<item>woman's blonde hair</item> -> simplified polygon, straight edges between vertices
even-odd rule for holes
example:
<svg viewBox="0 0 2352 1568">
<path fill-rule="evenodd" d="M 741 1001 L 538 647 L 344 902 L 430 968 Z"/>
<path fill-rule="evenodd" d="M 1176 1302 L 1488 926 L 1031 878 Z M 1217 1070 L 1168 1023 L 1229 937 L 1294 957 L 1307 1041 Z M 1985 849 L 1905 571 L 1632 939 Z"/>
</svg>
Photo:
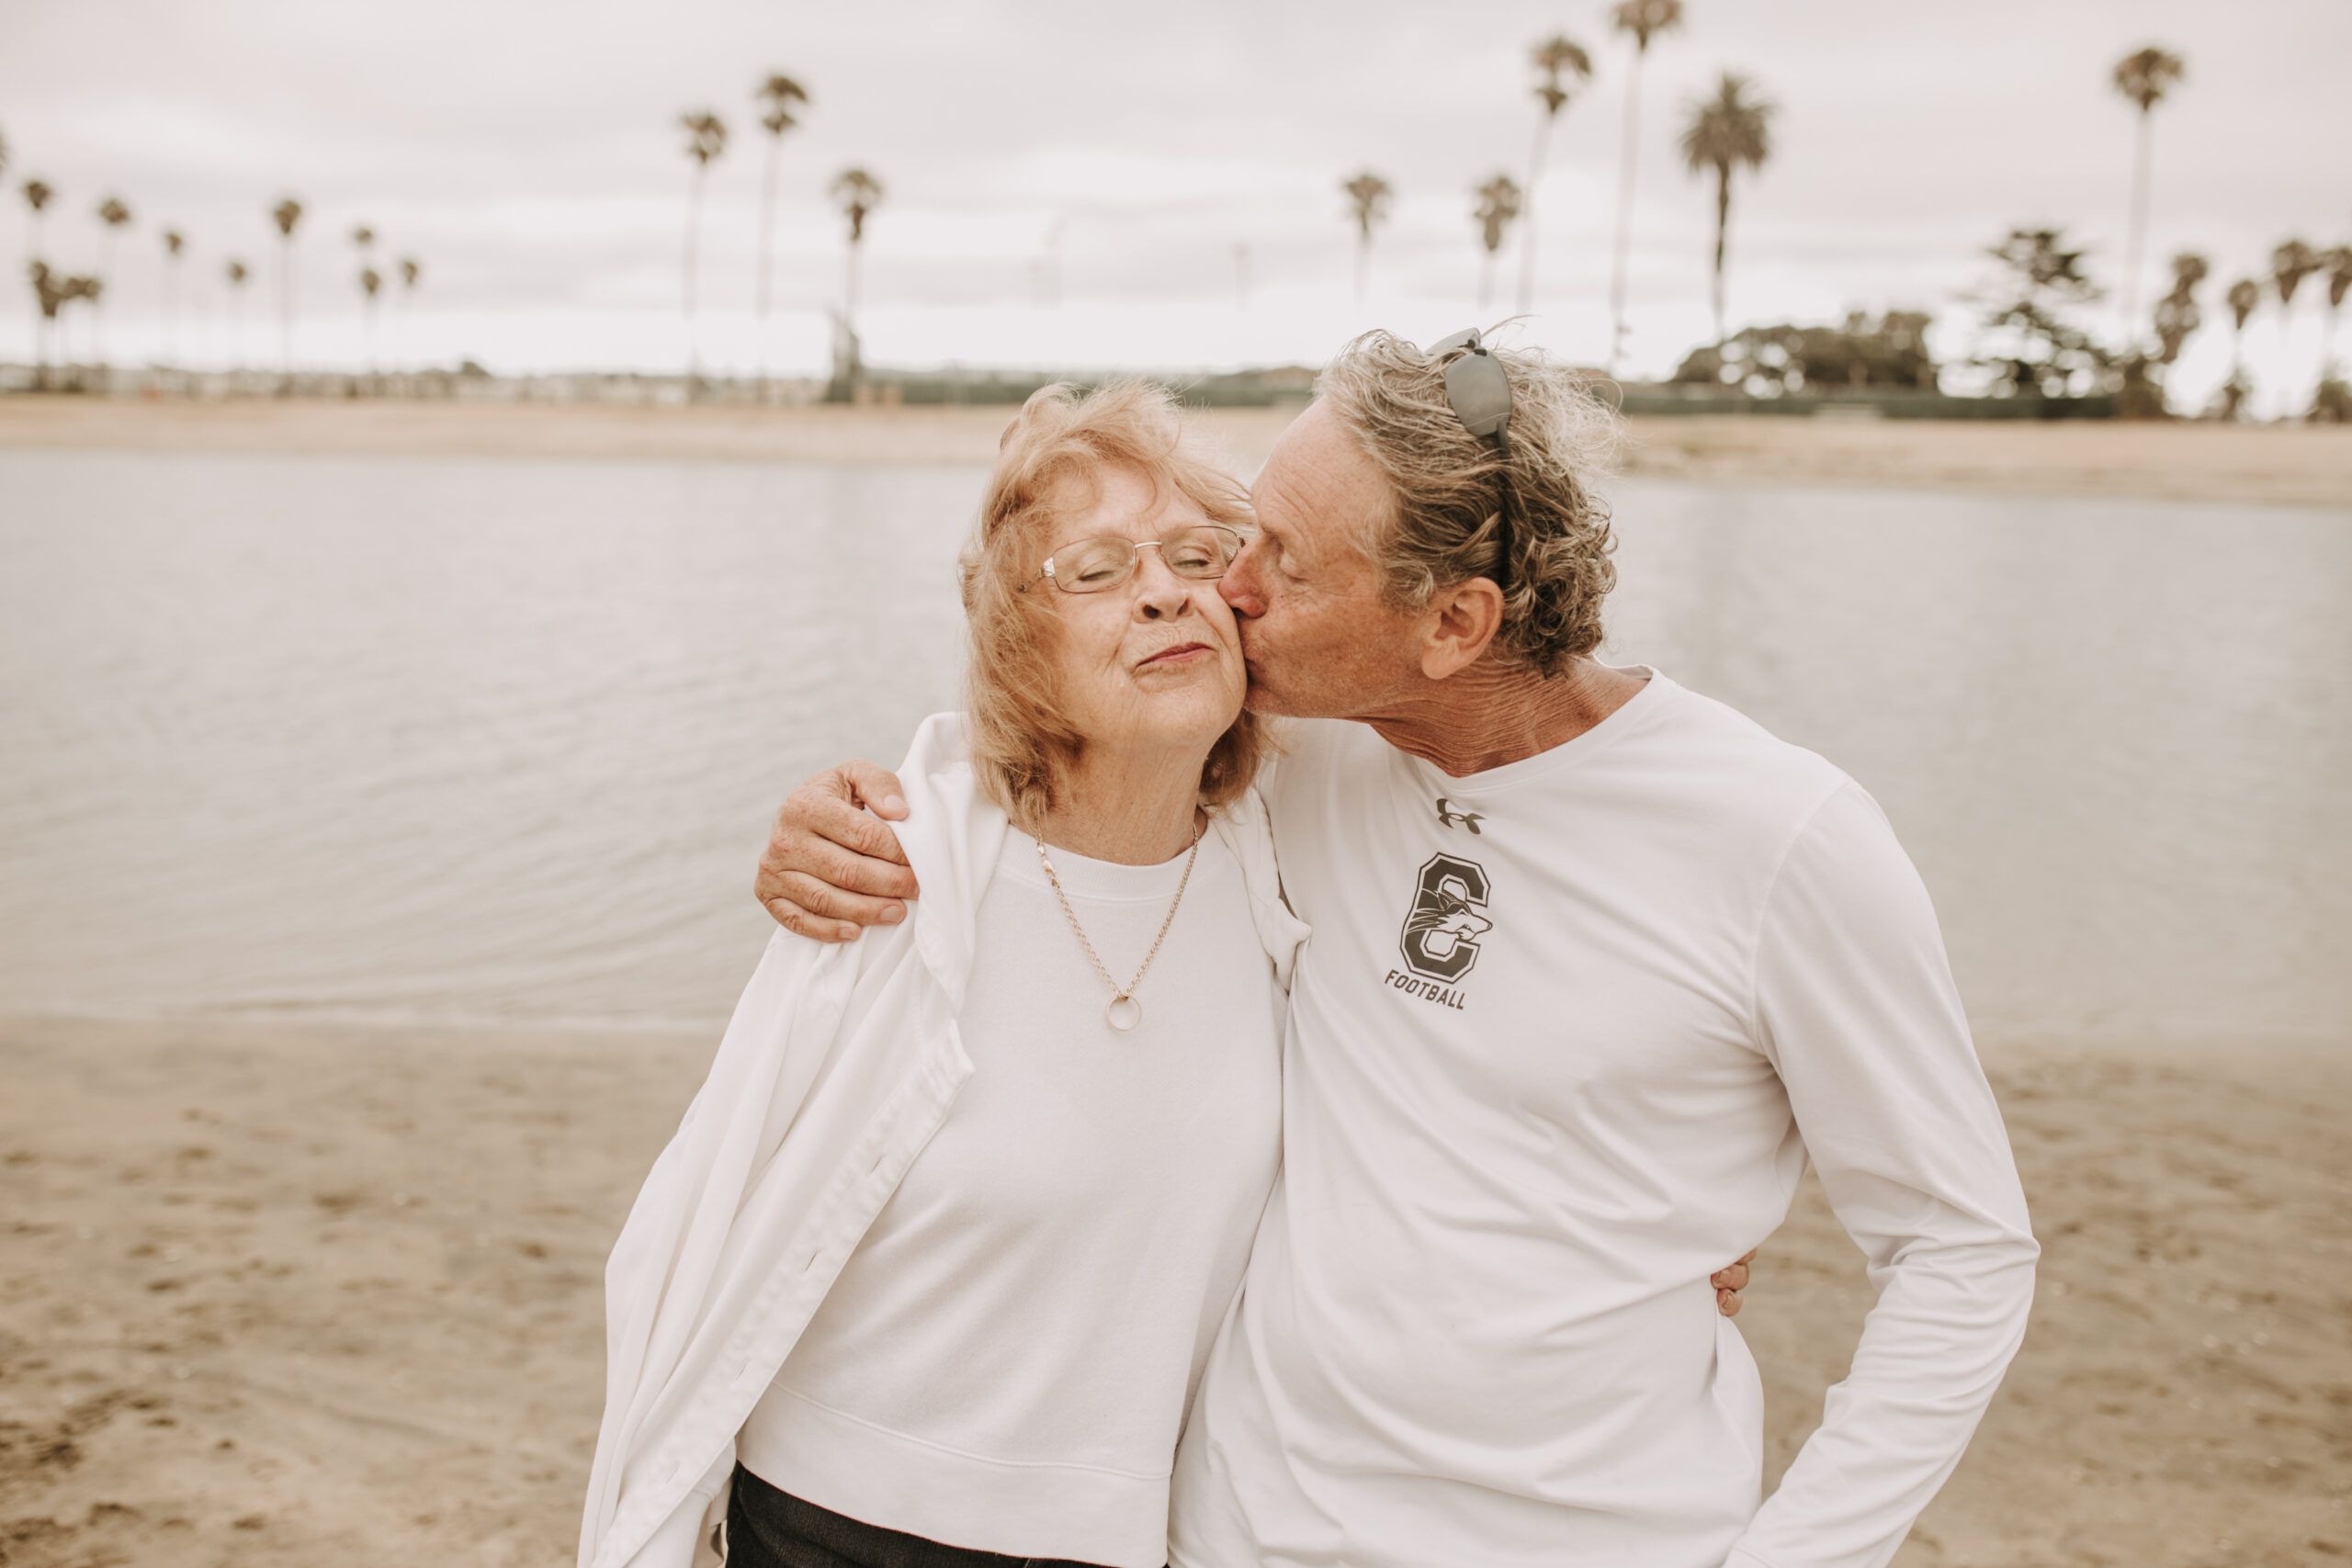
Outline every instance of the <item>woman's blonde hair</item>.
<svg viewBox="0 0 2352 1568">
<path fill-rule="evenodd" d="M 1247 530 L 1253 521 L 1242 487 L 1203 458 L 1186 440 L 1174 400 L 1165 389 L 1140 380 L 1120 380 L 1089 391 L 1058 383 L 1033 394 L 1007 431 L 969 543 L 961 558 L 962 592 L 970 638 L 967 702 L 972 761 L 983 786 L 1023 829 L 1034 831 L 1062 799 L 1069 772 L 1083 752 L 1084 741 L 1066 716 L 1046 626 L 1054 590 L 1037 579 L 1050 536 L 1060 521 L 1093 503 L 1092 481 L 1104 468 L 1122 465 L 1139 471 L 1161 495 L 1172 489 L 1201 507 L 1211 522 Z M 1259 716 L 1245 710 L 1216 743 L 1202 771 L 1200 798 L 1210 808 L 1228 804 L 1245 793 L 1272 749 L 1270 729 Z"/>
</svg>

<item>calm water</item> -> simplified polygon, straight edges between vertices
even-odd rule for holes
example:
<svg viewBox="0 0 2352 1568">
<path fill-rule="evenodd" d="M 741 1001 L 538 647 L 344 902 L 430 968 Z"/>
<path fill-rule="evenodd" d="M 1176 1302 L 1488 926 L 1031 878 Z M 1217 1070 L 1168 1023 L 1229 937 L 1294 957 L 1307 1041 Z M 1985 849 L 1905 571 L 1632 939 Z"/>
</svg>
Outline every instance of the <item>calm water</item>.
<svg viewBox="0 0 2352 1568">
<path fill-rule="evenodd" d="M 981 476 L 970 468 L 0 455 L 0 1010 L 668 1021 L 723 1016 L 767 929 L 746 889 L 775 801 L 817 766 L 854 752 L 894 761 L 916 719 L 954 701 L 958 621 L 949 567 Z M 1611 656 L 1653 663 L 1843 764 L 1883 800 L 1936 895 L 1970 1007 L 1987 1036 L 2352 1037 L 2352 512 L 1625 483 L 1616 492 L 1623 543 Z"/>
</svg>

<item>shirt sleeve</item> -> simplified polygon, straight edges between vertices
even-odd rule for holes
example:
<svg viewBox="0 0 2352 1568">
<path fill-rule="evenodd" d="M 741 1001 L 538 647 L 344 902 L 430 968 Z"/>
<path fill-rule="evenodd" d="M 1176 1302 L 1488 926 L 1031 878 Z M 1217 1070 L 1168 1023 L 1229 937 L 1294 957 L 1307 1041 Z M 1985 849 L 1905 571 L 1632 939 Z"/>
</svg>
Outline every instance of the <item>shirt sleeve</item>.
<svg viewBox="0 0 2352 1568">
<path fill-rule="evenodd" d="M 1828 1390 L 1823 1421 L 1731 1553 L 1727 1568 L 1883 1568 L 1959 1461 L 2025 1333 L 2038 1255 L 2004 1124 L 1976 1055 L 1927 891 L 1874 800 L 1849 781 L 1826 801 L 1792 845 L 1768 897 L 1756 951 L 1755 1001 L 1759 1036 L 1784 1082 L 1802 1137 L 1838 1219 L 1865 1256 L 1876 1297 L 1846 1380 Z"/>
</svg>

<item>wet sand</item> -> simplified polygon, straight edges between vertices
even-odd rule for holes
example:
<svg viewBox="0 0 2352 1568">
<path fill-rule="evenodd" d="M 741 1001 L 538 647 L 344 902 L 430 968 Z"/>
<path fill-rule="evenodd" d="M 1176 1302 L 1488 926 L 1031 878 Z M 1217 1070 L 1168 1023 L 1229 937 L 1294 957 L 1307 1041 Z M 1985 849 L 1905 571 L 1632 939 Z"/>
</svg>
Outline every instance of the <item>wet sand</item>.
<svg viewBox="0 0 2352 1568">
<path fill-rule="evenodd" d="M 0 1020 L 0 1562 L 34 1565 L 558 1564 L 569 1562 L 601 1396 L 601 1262 L 638 1182 L 697 1083 L 712 1037 L 455 1032 L 230 1023 L 160 1024 Z M 2003 1050 L 1992 1058 L 2047 1253 L 2029 1344 L 1965 1462 L 1898 1559 L 1899 1564 L 2336 1562 L 2352 1548 L 2352 1055 L 2239 1047 L 2190 1054 Z M 1770 1473 L 1786 1465 L 1849 1354 L 1870 1294 L 1857 1258 L 1810 1182 L 1791 1222 L 1768 1244 L 1742 1324 L 1767 1372 Z"/>
<path fill-rule="evenodd" d="M 779 409 L 318 400 L 187 402 L 21 396 L 0 399 L 0 448 L 210 453 L 393 454 L 986 464 L 1012 412 L 1003 408 Z M 2352 427 L 2267 427 L 2068 422 L 1949 422 L 1715 416 L 1634 420 L 1623 464 L 1626 473 L 1720 483 L 1828 484 L 2352 506 Z M 1197 425 L 1238 469 L 1252 472 L 1295 412 L 1286 410 L 1214 410 L 1195 415 Z"/>
</svg>

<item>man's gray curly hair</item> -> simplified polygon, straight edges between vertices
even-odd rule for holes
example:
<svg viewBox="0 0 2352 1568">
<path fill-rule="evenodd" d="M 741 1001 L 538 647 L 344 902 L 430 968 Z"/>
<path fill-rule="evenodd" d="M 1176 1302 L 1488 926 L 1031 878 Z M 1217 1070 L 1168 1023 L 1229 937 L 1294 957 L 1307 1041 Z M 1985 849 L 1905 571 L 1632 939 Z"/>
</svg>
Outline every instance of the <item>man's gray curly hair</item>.
<svg viewBox="0 0 2352 1568">
<path fill-rule="evenodd" d="M 1384 576 L 1384 597 L 1402 609 L 1419 609 L 1440 589 L 1482 576 L 1506 583 L 1504 619 L 1494 645 L 1503 656 L 1547 676 L 1562 672 L 1602 641 L 1601 603 L 1615 582 L 1609 509 L 1589 487 L 1613 457 L 1621 431 L 1616 415 L 1594 395 L 1588 378 L 1525 350 L 1491 350 L 1505 367 L 1512 396 L 1507 455 L 1492 440 L 1469 434 L 1447 400 L 1443 369 L 1459 350 L 1435 355 L 1377 330 L 1354 339 L 1325 370 L 1317 388 L 1385 475 L 1394 498 L 1388 517 L 1365 547 Z M 1498 509 L 1507 471 L 1510 490 L 1512 559 L 1503 568 Z"/>
</svg>

